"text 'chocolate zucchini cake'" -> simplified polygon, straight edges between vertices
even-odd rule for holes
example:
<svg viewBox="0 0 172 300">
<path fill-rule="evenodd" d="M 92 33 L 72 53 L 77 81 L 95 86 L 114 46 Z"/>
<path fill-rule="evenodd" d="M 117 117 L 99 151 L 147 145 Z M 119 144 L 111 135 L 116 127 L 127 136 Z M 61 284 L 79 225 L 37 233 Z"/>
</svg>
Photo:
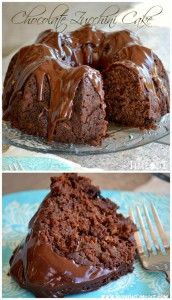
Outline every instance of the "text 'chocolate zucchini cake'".
<svg viewBox="0 0 172 300">
<path fill-rule="evenodd" d="M 18 282 L 20 286 L 31 291 L 38 297 L 62 297 L 68 294 L 91 291 L 96 289 L 112 280 L 117 279 L 123 275 L 133 271 L 133 264 L 135 256 L 136 247 L 133 235 L 136 230 L 136 226 L 129 218 L 125 218 L 122 214 L 117 213 L 118 206 L 108 199 L 103 198 L 98 187 L 92 185 L 90 179 L 74 174 L 66 174 L 59 177 L 55 177 L 51 178 L 51 191 L 43 201 L 38 210 L 29 223 L 28 234 L 24 241 L 16 248 L 10 260 L 10 275 Z"/>
<path fill-rule="evenodd" d="M 87 25 L 70 33 L 61 33 L 48 30 L 40 34 L 35 44 L 23 48 L 16 53 L 9 64 L 4 83 L 3 102 L 4 120 L 10 121 L 12 127 L 17 128 L 25 133 L 46 138 L 49 142 L 54 141 L 69 143 L 78 143 L 96 145 L 100 145 L 107 132 L 108 122 L 112 121 L 118 124 L 145 129 L 154 128 L 162 116 L 169 112 L 169 83 L 167 74 L 161 61 L 152 50 L 143 46 L 137 36 L 127 30 L 108 33 Z"/>
</svg>

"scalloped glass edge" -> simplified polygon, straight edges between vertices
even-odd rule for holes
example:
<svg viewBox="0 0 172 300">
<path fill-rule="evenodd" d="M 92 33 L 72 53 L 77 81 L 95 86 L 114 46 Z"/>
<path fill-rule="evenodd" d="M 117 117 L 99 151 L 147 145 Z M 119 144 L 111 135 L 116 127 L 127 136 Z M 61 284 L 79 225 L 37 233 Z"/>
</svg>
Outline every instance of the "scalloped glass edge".
<svg viewBox="0 0 172 300">
<path fill-rule="evenodd" d="M 152 142 L 162 138 L 170 133 L 170 114 L 165 114 L 157 124 L 157 128 L 154 130 L 140 130 L 136 128 L 121 127 L 110 124 L 108 131 L 108 137 L 104 139 L 101 146 L 95 146 L 70 144 L 66 144 L 55 142 L 50 143 L 52 144 L 47 144 L 44 138 L 37 137 L 23 133 L 17 129 L 11 127 L 9 122 L 3 121 L 2 125 L 3 139 L 5 143 L 29 150 L 34 151 L 48 153 L 64 153 L 80 155 L 90 154 L 98 154 L 113 153 L 126 150 L 132 149 Z"/>
</svg>

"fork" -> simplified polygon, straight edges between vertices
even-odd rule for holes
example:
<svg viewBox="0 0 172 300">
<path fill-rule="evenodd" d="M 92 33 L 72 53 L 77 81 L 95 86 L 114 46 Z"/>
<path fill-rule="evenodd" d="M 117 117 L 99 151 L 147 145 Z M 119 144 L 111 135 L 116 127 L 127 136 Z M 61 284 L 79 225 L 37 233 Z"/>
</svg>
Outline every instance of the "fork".
<svg viewBox="0 0 172 300">
<path fill-rule="evenodd" d="M 9 171 L 23 171 L 24 170 L 22 166 L 19 162 L 15 162 L 17 163 L 13 163 L 9 165 L 8 166 Z"/>
<path fill-rule="evenodd" d="M 136 243 L 138 254 L 141 262 L 144 268 L 149 271 L 161 271 L 166 273 L 166 278 L 169 283 L 170 281 L 170 248 L 169 239 L 164 229 L 157 212 L 155 206 L 151 203 L 150 207 L 150 211 L 152 212 L 154 219 L 156 227 L 156 231 L 158 232 L 162 242 L 164 248 L 163 250 L 159 242 L 158 237 L 153 227 L 147 207 L 144 204 L 142 207 L 136 206 L 135 211 L 136 209 L 136 215 L 138 219 L 143 238 L 145 243 L 145 248 L 141 240 L 139 232 L 134 232 L 134 236 Z M 134 214 L 134 210 L 130 208 L 129 213 L 131 219 L 136 225 Z M 144 223 L 142 215 L 144 215 L 145 222 Z M 148 231 L 145 227 L 145 224 L 149 229 Z M 142 210 L 143 214 L 140 214 Z"/>
</svg>

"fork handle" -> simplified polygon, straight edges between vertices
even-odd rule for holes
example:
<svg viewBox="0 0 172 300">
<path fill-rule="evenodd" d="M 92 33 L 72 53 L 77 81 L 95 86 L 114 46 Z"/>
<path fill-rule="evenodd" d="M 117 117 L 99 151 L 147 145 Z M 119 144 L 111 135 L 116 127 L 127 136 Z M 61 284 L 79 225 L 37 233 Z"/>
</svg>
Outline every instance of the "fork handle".
<svg viewBox="0 0 172 300">
<path fill-rule="evenodd" d="M 170 271 L 166 271 L 165 274 L 166 272 L 166 279 L 170 284 Z"/>
</svg>

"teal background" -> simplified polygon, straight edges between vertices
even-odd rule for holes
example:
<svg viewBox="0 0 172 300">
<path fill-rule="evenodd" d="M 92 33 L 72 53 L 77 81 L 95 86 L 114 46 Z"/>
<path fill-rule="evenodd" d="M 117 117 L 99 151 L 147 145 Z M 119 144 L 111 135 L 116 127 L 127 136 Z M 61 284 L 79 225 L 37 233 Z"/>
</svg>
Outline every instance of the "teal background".
<svg viewBox="0 0 172 300">
<path fill-rule="evenodd" d="M 3 243 L 2 254 L 3 259 L 2 263 L 3 271 L 3 297 L 8 298 L 34 298 L 34 295 L 27 291 L 20 288 L 16 282 L 11 277 L 7 275 L 9 268 L 9 259 L 13 251 L 18 244 L 25 237 L 27 230 L 27 224 L 37 209 L 42 200 L 47 194 L 49 190 L 37 190 L 33 191 L 27 191 L 6 195 L 3 197 L 2 208 Z M 160 272 L 147 272 L 142 268 L 138 259 L 136 259 L 134 267 L 134 272 L 122 277 L 116 281 L 113 281 L 96 291 L 92 292 L 69 296 L 71 298 L 89 298 L 112 297 L 142 297 L 168 297 L 170 292 L 169 285 L 165 278 L 165 274 Z M 109 198 L 120 206 L 119 211 L 127 216 L 129 207 L 141 206 L 144 202 L 148 209 L 151 201 L 156 207 L 165 229 L 169 236 L 170 224 L 170 201 L 169 196 L 162 195 L 158 195 L 151 193 L 143 193 L 125 192 L 109 190 L 101 191 L 104 196 Z M 150 214 L 151 220 L 153 216 Z"/>
</svg>

